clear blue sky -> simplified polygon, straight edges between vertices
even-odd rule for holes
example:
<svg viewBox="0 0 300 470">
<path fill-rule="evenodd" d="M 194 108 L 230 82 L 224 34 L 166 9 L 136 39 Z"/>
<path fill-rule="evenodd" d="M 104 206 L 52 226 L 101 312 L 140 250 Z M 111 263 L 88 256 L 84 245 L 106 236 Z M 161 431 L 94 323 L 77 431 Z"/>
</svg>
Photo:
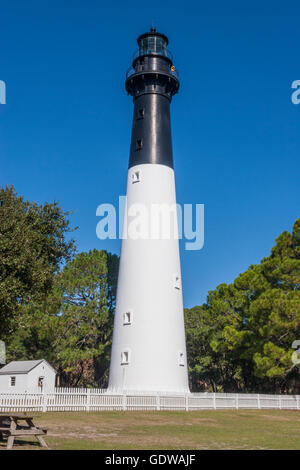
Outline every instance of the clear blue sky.
<svg viewBox="0 0 300 470">
<path fill-rule="evenodd" d="M 178 203 L 205 203 L 205 247 L 200 251 L 181 251 L 185 306 L 191 307 L 204 301 L 208 291 L 222 282 L 231 282 L 240 273 L 269 253 L 275 238 L 284 230 L 290 230 L 299 213 L 300 106 L 291 104 L 291 82 L 299 78 L 300 2 L 225 1 L 205 2 L 193 1 L 121 1 L 13 0 L 0 2 L 1 27 L 0 79 L 7 83 L 7 105 L 0 105 L 0 170 L 1 184 L 10 183 L 27 199 L 40 202 L 58 200 L 65 210 L 73 210 L 72 223 L 80 226 L 75 235 L 80 251 L 97 248 L 119 253 L 120 241 L 99 241 L 96 237 L 96 207 L 103 202 L 117 203 L 119 194 L 124 194 L 130 143 L 132 104 L 124 89 L 124 76 L 136 47 L 136 37 L 154 24 L 158 30 L 167 34 L 181 80 L 180 93 L 174 97 L 172 105 L 172 129 Z"/>
</svg>

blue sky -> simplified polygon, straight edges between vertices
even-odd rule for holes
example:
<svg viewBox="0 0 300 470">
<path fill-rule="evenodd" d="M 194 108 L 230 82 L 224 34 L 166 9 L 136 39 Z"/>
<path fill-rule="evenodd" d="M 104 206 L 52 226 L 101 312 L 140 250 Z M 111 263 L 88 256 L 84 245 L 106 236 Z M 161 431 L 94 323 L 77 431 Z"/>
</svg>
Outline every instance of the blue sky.
<svg viewBox="0 0 300 470">
<path fill-rule="evenodd" d="M 1 30 L 0 80 L 5 80 L 7 87 L 7 105 L 0 105 L 0 184 L 11 184 L 27 199 L 40 202 L 59 200 L 64 209 L 74 211 L 71 224 L 80 226 L 75 235 L 80 251 L 97 248 L 119 253 L 120 241 L 101 241 L 96 238 L 96 207 L 103 202 L 116 203 L 125 190 L 131 128 L 132 104 L 124 89 L 124 77 L 136 47 L 136 37 L 154 24 L 158 30 L 168 35 L 181 82 L 180 93 L 174 97 L 171 110 L 177 196 L 179 203 L 205 203 L 205 246 L 199 251 L 181 251 L 184 303 L 188 308 L 204 301 L 208 292 L 222 282 L 231 282 L 240 273 L 269 253 L 275 238 L 284 230 L 290 230 L 299 213 L 300 106 L 291 103 L 291 82 L 300 78 L 298 46 L 300 42 L 300 2 L 207 2 L 191 1 L 111 2 L 66 0 L 16 1 L 4 2 L 0 0 Z"/>
</svg>

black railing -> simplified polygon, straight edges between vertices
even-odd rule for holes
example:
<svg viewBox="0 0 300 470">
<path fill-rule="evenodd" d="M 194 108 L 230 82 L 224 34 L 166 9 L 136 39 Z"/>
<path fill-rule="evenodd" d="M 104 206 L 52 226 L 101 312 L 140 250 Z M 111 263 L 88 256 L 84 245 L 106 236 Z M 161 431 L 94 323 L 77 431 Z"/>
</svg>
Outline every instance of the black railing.
<svg viewBox="0 0 300 470">
<path fill-rule="evenodd" d="M 126 75 L 126 79 L 127 79 L 133 75 L 135 74 L 139 74 L 144 72 L 161 73 L 170 74 L 177 79 L 179 75 L 177 70 L 174 67 L 173 71 L 171 67 L 169 70 L 160 70 L 162 69 L 156 70 L 151 67 L 145 67 L 145 65 L 143 65 L 136 68 L 132 67 L 132 66 L 127 70 Z"/>
</svg>

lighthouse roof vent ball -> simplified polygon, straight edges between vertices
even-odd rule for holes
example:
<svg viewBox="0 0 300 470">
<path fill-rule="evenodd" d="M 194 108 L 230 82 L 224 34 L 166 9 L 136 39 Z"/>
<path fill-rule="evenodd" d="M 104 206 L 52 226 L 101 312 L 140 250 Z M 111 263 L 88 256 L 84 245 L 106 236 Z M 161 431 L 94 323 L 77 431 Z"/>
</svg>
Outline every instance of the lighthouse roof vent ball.
<svg viewBox="0 0 300 470">
<path fill-rule="evenodd" d="M 159 229 L 159 236 L 132 237 L 127 233 L 123 236 L 120 262 L 109 381 L 109 391 L 124 392 L 124 391 L 189 393 L 184 323 L 181 274 L 178 238 L 171 234 L 166 240 Z M 170 118 L 170 105 L 173 97 L 179 90 L 178 74 L 173 63 L 173 56 L 168 50 L 168 37 L 152 27 L 150 31 L 140 35 L 137 40 L 139 48 L 126 75 L 125 88 L 132 97 L 134 106 L 130 152 L 127 179 L 127 208 L 125 212 L 124 227 L 128 227 L 130 208 L 137 205 L 143 206 L 150 214 L 153 204 L 164 206 L 175 207 L 176 201 Z M 173 223 L 174 233 L 178 231 L 177 218 Z M 165 223 L 164 217 L 169 214 L 162 214 L 161 225 Z"/>
</svg>

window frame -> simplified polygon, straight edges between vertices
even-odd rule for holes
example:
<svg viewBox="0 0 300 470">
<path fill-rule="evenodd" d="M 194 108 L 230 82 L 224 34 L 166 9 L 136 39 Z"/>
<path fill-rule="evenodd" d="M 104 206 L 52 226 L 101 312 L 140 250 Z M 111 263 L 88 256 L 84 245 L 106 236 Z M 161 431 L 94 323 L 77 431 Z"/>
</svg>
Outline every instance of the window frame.
<svg viewBox="0 0 300 470">
<path fill-rule="evenodd" d="M 141 138 L 137 138 L 139 139 L 136 139 L 135 147 L 135 151 L 140 151 L 143 147 L 143 139 Z"/>
<path fill-rule="evenodd" d="M 43 388 L 44 386 L 44 382 L 45 376 L 39 376 L 38 379 L 38 387 Z M 42 384 L 40 386 L 40 380 L 42 380 Z"/>
<path fill-rule="evenodd" d="M 181 351 L 179 351 L 178 354 L 178 362 L 179 366 L 184 367 L 185 365 L 184 353 Z"/>
<path fill-rule="evenodd" d="M 130 363 L 130 359 L 131 353 L 129 349 L 123 349 L 125 350 L 121 351 L 121 365 L 129 365 Z"/>
<path fill-rule="evenodd" d="M 127 309 L 123 314 L 123 325 L 131 325 L 132 323 L 132 311 L 131 309 Z M 126 317 L 129 313 L 129 319 L 126 318 Z"/>
<path fill-rule="evenodd" d="M 133 171 L 131 175 L 132 184 L 139 183 L 141 180 L 141 170 L 135 170 L 137 171 Z"/>
<path fill-rule="evenodd" d="M 15 387 L 16 385 L 16 376 L 10 376 L 9 381 L 10 387 Z"/>
<path fill-rule="evenodd" d="M 145 108 L 143 107 L 141 108 L 139 108 L 137 114 L 136 120 L 140 120 L 144 119 L 145 115 Z"/>
<path fill-rule="evenodd" d="M 174 274 L 173 279 L 174 289 L 179 290 L 181 290 L 181 276 L 178 274 Z"/>
</svg>

